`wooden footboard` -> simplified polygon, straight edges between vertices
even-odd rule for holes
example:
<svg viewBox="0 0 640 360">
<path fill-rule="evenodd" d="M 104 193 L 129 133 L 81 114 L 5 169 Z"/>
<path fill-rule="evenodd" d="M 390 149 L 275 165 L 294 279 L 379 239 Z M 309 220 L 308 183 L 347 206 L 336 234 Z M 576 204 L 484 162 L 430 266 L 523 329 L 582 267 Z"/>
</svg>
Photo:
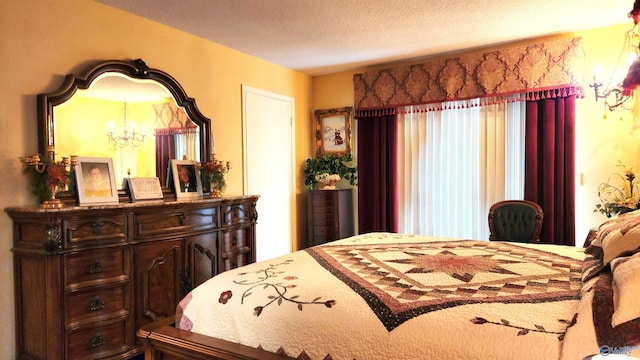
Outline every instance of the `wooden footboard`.
<svg viewBox="0 0 640 360">
<path fill-rule="evenodd" d="M 280 360 L 292 358 L 239 344 L 202 335 L 179 329 L 174 326 L 175 322 L 175 317 L 169 317 L 147 325 L 138 330 L 137 335 L 143 342 L 145 349 L 145 360 L 215 359 L 232 360 L 230 359 Z"/>
</svg>

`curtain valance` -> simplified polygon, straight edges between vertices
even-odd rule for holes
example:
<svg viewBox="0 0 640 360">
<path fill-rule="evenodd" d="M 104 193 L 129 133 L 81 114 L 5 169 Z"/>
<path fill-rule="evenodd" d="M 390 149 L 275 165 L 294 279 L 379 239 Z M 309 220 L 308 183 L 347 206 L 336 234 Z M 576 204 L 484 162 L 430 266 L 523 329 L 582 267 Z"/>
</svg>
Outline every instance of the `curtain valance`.
<svg viewBox="0 0 640 360">
<path fill-rule="evenodd" d="M 197 133 L 197 126 L 190 118 L 182 107 L 178 107 L 173 100 L 161 103 L 153 104 L 155 114 L 154 127 L 157 135 L 169 135 L 176 134 Z"/>
<path fill-rule="evenodd" d="M 528 98 L 561 97 L 570 94 L 583 97 L 582 83 L 584 62 L 584 55 L 582 47 L 582 38 L 576 37 L 549 41 L 486 52 L 475 52 L 444 59 L 434 59 L 422 63 L 363 73 L 354 75 L 354 104 L 358 115 L 362 115 L 373 109 L 373 114 L 381 110 L 387 114 L 393 107 L 519 93 L 526 93 Z"/>
<path fill-rule="evenodd" d="M 193 127 L 185 127 L 181 128 L 172 128 L 154 129 L 154 134 L 157 135 L 164 136 L 168 135 L 189 134 L 196 134 L 198 133 L 198 129 Z"/>
</svg>

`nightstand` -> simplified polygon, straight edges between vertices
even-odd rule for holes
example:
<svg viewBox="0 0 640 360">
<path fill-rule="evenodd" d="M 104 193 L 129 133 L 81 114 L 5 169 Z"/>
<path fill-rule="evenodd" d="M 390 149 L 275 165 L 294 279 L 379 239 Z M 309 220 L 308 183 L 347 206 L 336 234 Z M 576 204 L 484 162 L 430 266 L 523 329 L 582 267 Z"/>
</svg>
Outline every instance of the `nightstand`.
<svg viewBox="0 0 640 360">
<path fill-rule="evenodd" d="M 353 200 L 352 189 L 337 189 L 333 190 L 312 190 L 308 191 L 308 245 L 309 247 L 340 239 L 354 235 L 354 223 Z"/>
</svg>

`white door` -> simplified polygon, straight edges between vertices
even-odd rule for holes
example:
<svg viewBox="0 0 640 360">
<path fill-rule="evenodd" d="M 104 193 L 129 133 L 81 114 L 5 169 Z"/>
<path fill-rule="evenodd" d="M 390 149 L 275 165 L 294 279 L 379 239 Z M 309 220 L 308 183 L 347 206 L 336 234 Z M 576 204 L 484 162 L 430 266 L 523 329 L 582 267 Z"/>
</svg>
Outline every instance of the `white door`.
<svg viewBox="0 0 640 360">
<path fill-rule="evenodd" d="M 256 257 L 259 262 L 292 252 L 292 244 L 295 198 L 295 171 L 294 114 L 295 104 L 293 98 L 242 85 L 244 159 L 244 190 L 246 195 L 260 195 L 257 203 L 258 221 L 256 232 L 257 242 Z"/>
</svg>

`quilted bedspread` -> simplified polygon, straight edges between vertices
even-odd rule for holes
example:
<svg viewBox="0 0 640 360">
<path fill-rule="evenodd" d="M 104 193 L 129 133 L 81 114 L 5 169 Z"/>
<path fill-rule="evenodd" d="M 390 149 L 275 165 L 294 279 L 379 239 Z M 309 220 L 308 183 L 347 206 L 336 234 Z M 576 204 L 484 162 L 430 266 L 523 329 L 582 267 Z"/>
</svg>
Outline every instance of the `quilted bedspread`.
<svg viewBox="0 0 640 360">
<path fill-rule="evenodd" d="M 565 334 L 575 317 L 580 295 L 583 249 L 573 247 L 448 239 L 384 233 L 370 233 L 329 243 L 222 273 L 193 290 L 178 306 L 179 327 L 206 335 L 303 359 L 559 359 Z M 577 360 L 589 354 L 575 354 Z"/>
</svg>

